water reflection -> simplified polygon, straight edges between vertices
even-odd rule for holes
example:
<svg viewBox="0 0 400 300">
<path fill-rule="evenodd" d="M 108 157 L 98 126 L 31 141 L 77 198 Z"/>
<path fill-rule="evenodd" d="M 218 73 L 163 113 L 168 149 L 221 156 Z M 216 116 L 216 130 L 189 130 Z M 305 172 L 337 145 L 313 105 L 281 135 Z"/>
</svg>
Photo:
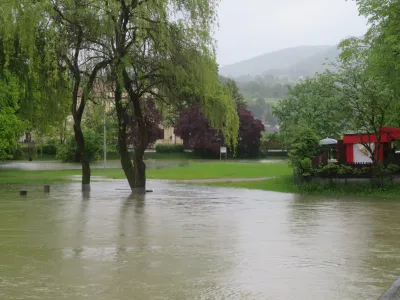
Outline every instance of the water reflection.
<svg viewBox="0 0 400 300">
<path fill-rule="evenodd" d="M 397 212 L 400 208 L 400 201 L 312 198 L 268 192 L 173 185 L 164 182 L 150 181 L 149 185 L 156 192 L 144 195 L 129 194 L 125 181 L 93 182 L 91 192 L 82 192 L 79 183 L 54 185 L 49 195 L 44 195 L 42 187 L 29 187 L 28 197 L 22 198 L 8 187 L 0 190 L 0 299 L 122 299 L 334 299 L 376 299 L 400 272 L 400 219 Z"/>
</svg>

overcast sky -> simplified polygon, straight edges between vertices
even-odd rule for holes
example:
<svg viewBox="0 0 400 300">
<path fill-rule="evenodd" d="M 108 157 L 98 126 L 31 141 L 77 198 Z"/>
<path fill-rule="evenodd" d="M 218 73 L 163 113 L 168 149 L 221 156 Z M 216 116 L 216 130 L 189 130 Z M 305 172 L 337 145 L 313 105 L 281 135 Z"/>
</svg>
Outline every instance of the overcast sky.
<svg viewBox="0 0 400 300">
<path fill-rule="evenodd" d="M 221 66 L 236 62 L 269 52 L 289 47 L 308 45 L 335 45 L 342 39 L 349 36 L 359 36 L 366 32 L 366 20 L 358 15 L 357 7 L 353 1 L 337 0 L 222 0 L 219 10 L 219 22 L 220 26 L 216 34 L 218 42 L 218 62 Z"/>
</svg>

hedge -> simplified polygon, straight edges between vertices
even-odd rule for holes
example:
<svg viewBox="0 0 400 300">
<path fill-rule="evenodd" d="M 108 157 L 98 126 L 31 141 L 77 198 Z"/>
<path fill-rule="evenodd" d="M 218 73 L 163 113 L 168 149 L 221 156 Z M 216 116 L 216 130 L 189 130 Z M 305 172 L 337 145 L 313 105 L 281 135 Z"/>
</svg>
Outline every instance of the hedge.
<svg viewBox="0 0 400 300">
<path fill-rule="evenodd" d="M 184 146 L 181 144 L 157 144 L 155 147 L 157 153 L 177 153 L 184 152 Z"/>
</svg>

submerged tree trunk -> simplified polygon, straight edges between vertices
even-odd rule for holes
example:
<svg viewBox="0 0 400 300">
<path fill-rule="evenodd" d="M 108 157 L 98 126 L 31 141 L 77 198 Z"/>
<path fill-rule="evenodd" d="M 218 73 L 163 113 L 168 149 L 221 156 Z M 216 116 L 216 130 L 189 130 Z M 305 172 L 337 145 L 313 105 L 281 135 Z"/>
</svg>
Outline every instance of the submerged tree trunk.
<svg viewBox="0 0 400 300">
<path fill-rule="evenodd" d="M 131 189 L 134 190 L 135 186 L 135 171 L 128 148 L 127 141 L 127 117 L 126 106 L 122 102 L 122 88 L 118 82 L 116 84 L 116 89 L 114 95 L 115 102 L 118 119 L 118 149 L 120 156 L 121 165 L 122 167 L 128 182 Z"/>
<path fill-rule="evenodd" d="M 116 83 L 115 100 L 118 117 L 119 129 L 119 137 L 118 142 L 121 160 L 121 162 L 124 172 L 132 191 L 142 192 L 146 192 L 146 166 L 144 162 L 144 153 L 147 147 L 148 141 L 148 136 L 144 113 L 141 106 L 139 95 L 131 88 L 131 81 L 124 71 L 123 79 L 124 87 L 117 81 Z M 132 110 L 133 111 L 128 113 L 133 115 L 133 120 L 138 128 L 134 147 L 133 164 L 127 149 L 127 134 L 133 134 L 131 133 L 127 133 L 127 128 L 128 118 L 127 105 L 122 103 L 122 87 L 128 92 L 129 100 Z"/>
<path fill-rule="evenodd" d="M 79 149 L 82 168 L 82 185 L 88 186 L 90 185 L 91 173 L 89 158 L 85 147 L 85 142 L 82 130 L 80 123 L 80 119 L 78 122 L 75 122 L 74 127 L 75 139 Z"/>
<path fill-rule="evenodd" d="M 144 161 L 144 154 L 148 144 L 148 136 L 144 113 L 141 106 L 140 99 L 136 94 L 130 94 L 130 97 L 133 108 L 134 119 L 138 128 L 134 153 L 133 157 L 133 161 L 135 172 L 134 189 L 139 190 L 145 191 L 146 187 L 146 165 Z"/>
<path fill-rule="evenodd" d="M 118 148 L 119 146 L 120 159 L 122 167 L 131 189 L 134 189 L 135 185 L 135 173 L 134 166 L 133 166 L 130 154 L 128 150 L 126 138 L 126 124 L 122 125 L 122 123 L 119 127 Z"/>
<path fill-rule="evenodd" d="M 135 148 L 133 156 L 133 161 L 135 173 L 134 188 L 140 190 L 140 189 L 145 190 L 146 188 L 146 165 L 144 161 L 144 153 L 146 148 L 143 144 L 135 147 Z"/>
</svg>

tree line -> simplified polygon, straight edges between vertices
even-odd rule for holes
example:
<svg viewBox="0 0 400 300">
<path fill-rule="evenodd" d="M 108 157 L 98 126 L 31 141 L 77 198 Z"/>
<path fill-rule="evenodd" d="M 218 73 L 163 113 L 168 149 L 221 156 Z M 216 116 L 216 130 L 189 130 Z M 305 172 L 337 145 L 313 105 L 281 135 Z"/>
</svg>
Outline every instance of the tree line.
<svg viewBox="0 0 400 300">
<path fill-rule="evenodd" d="M 381 126 L 400 126 L 399 102 L 399 80 L 400 70 L 399 41 L 400 35 L 398 31 L 400 4 L 396 1 L 356 0 L 361 15 L 368 18 L 370 25 L 368 32 L 362 38 L 354 37 L 343 40 L 340 44 L 341 54 L 337 62 L 333 62 L 333 67 L 290 88 L 286 99 L 280 102 L 273 112 L 279 119 L 281 126 L 281 134 L 287 145 L 293 145 L 304 132 L 305 128 L 310 130 L 319 138 L 331 137 L 339 138 L 346 132 L 375 134 L 379 140 L 374 148 L 368 143 L 363 143 L 375 163 L 375 152 L 380 150 Z"/>
</svg>

